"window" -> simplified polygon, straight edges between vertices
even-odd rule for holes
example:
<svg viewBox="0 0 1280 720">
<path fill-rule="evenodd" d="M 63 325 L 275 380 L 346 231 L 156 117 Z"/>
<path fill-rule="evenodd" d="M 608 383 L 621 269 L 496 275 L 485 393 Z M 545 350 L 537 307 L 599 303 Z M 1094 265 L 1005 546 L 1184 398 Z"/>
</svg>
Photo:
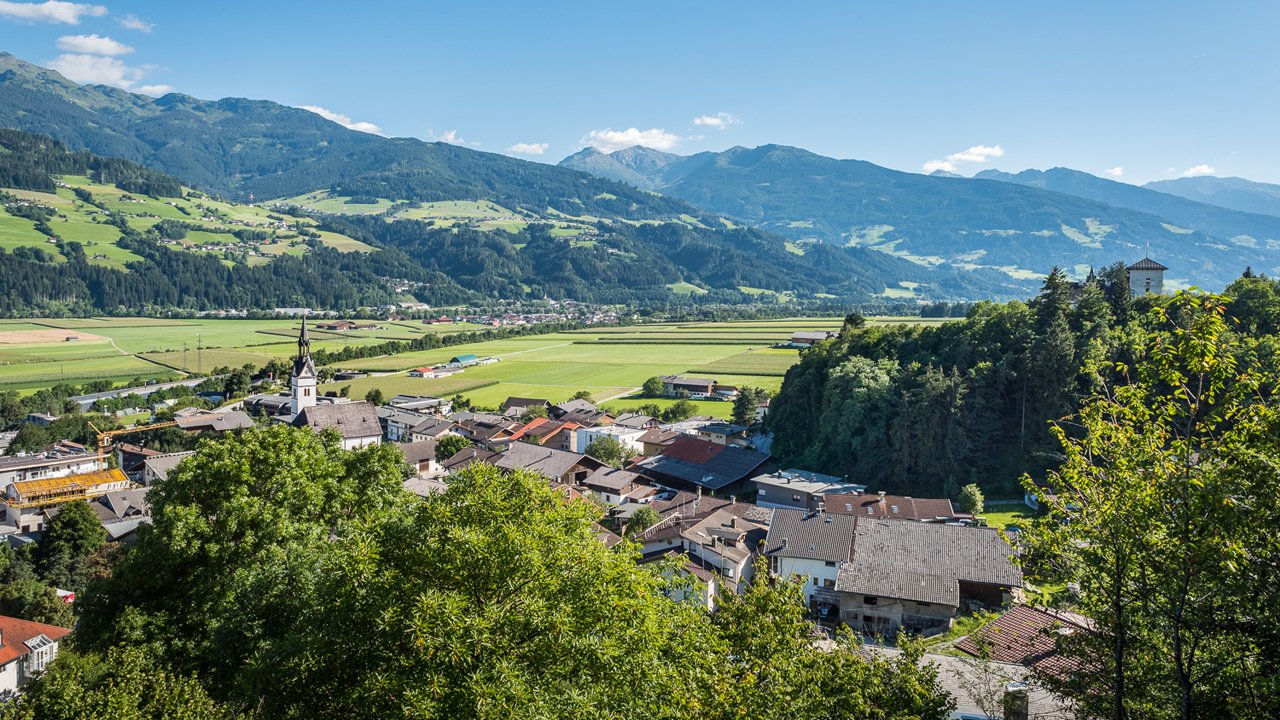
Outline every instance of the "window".
<svg viewBox="0 0 1280 720">
<path fill-rule="evenodd" d="M 797 503 L 801 501 L 802 497 L 798 494 L 793 494 L 792 497 L 792 501 Z"/>
<path fill-rule="evenodd" d="M 825 561 L 825 566 L 828 567 L 835 567 L 836 565 L 837 564 L 833 561 Z"/>
<path fill-rule="evenodd" d="M 767 495 L 766 488 L 761 486 L 758 490 L 758 496 L 765 496 Z"/>
<path fill-rule="evenodd" d="M 874 596 L 864 596 L 864 604 L 867 605 L 873 606 L 878 604 L 878 598 Z"/>
<path fill-rule="evenodd" d="M 851 503 L 845 503 L 845 511 L 848 512 L 852 512 L 853 507 Z"/>
<path fill-rule="evenodd" d="M 819 579 L 815 577 L 815 578 L 812 579 L 814 587 L 817 587 L 819 583 Z"/>
</svg>

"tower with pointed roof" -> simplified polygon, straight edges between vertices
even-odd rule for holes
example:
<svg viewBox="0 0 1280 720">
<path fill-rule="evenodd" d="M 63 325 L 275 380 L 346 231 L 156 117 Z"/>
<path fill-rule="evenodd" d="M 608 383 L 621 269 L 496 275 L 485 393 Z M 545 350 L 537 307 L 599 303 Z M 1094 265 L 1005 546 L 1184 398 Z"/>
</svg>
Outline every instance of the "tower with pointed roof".
<svg viewBox="0 0 1280 720">
<path fill-rule="evenodd" d="M 1145 256 L 1142 260 L 1127 266 L 1128 280 L 1132 298 L 1149 293 L 1163 294 L 1163 272 L 1169 268 Z"/>
<path fill-rule="evenodd" d="M 310 341 L 304 316 L 298 341 L 298 354 L 294 361 L 291 382 L 291 411 L 293 416 L 297 416 L 303 409 L 316 405 L 317 377 L 315 365 L 310 354 Z"/>
</svg>

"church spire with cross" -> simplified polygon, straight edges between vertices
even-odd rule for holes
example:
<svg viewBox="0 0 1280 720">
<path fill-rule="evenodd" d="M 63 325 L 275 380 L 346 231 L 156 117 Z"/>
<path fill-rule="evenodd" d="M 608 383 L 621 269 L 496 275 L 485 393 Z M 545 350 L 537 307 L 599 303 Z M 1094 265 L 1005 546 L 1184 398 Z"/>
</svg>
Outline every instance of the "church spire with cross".
<svg viewBox="0 0 1280 720">
<path fill-rule="evenodd" d="M 317 376 L 315 365 L 310 353 L 310 340 L 304 315 L 298 340 L 298 354 L 294 361 L 291 383 L 291 411 L 295 417 L 305 408 L 314 406 L 316 402 Z"/>
</svg>

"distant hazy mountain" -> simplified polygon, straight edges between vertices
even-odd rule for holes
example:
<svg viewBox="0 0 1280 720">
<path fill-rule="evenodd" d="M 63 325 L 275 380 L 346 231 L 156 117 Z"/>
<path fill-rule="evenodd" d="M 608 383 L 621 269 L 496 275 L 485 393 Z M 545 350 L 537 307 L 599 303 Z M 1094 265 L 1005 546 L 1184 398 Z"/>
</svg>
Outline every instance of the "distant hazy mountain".
<svg viewBox="0 0 1280 720">
<path fill-rule="evenodd" d="M 1205 203 L 1246 212 L 1280 216 L 1280 185 L 1262 183 L 1235 177 L 1209 177 L 1182 178 L 1148 183 L 1143 187 Z"/>
<path fill-rule="evenodd" d="M 1069 171 L 969 179 L 900 172 L 859 160 L 836 160 L 793 147 L 768 145 L 671 159 L 648 173 L 617 160 L 619 165 L 646 178 L 644 186 L 786 235 L 800 246 L 817 243 L 869 248 L 899 256 L 921 265 L 996 270 L 1016 279 L 1042 274 L 1055 264 L 1082 275 L 1090 267 L 1137 259 L 1147 252 L 1171 267 L 1170 278 L 1205 287 L 1222 287 L 1246 267 L 1280 269 L 1280 255 L 1267 241 L 1280 241 L 1280 226 L 1267 217 L 1234 212 Z M 583 153 L 564 160 L 566 165 L 588 169 L 576 161 Z M 1168 209 L 1177 220 L 1157 214 Z M 619 153 L 597 156 L 611 161 Z"/>
<path fill-rule="evenodd" d="M 1046 171 L 1028 170 L 1013 175 L 990 169 L 974 177 L 1014 183 L 1068 194 L 1156 215 L 1175 226 L 1197 230 L 1218 240 L 1246 247 L 1258 246 L 1280 248 L 1280 217 L 1242 212 L 1200 202 L 1146 188 L 1110 180 L 1067 168 L 1054 168 Z"/>
</svg>

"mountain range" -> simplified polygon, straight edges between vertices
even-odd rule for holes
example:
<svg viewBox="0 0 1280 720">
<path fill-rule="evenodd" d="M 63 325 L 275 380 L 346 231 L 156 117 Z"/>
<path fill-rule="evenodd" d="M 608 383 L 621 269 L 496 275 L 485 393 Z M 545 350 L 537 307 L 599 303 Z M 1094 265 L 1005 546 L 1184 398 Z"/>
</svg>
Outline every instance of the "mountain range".
<svg viewBox="0 0 1280 720">
<path fill-rule="evenodd" d="M 793 147 L 771 145 L 681 156 L 634 147 L 605 154 L 589 147 L 564 159 L 560 164 L 684 199 L 693 204 L 785 235 L 803 249 L 817 244 L 872 248 L 925 266 L 999 270 L 1013 278 L 1032 278 L 1056 264 L 1075 274 L 1120 260 L 1133 261 L 1149 254 L 1170 266 L 1172 282 L 1221 289 L 1247 266 L 1273 273 L 1280 269 L 1280 224 L 1275 216 L 1241 211 L 1060 168 L 1011 174 L 989 170 L 970 180 L 947 173 L 929 175 L 901 172 L 858 160 L 836 160 Z"/>
<path fill-rule="evenodd" d="M 836 160 L 793 147 L 770 145 L 683 156 L 636 146 L 607 154 L 586 148 L 553 166 L 448 144 L 379 136 L 351 130 L 308 111 L 268 101 L 233 98 L 211 101 L 173 93 L 156 99 L 101 85 L 79 85 L 53 72 L 0 52 L 0 126 L 51 136 L 73 149 L 129 160 L 174 176 L 187 186 L 234 201 L 269 201 L 281 207 L 307 197 L 318 202 L 299 210 L 372 247 L 402 252 L 425 271 L 443 273 L 469 291 L 492 297 L 557 297 L 630 303 L 779 301 L 962 300 L 1027 296 L 1052 265 L 1080 277 L 1093 268 L 1150 255 L 1170 266 L 1169 284 L 1221 288 L 1248 266 L 1268 274 L 1280 271 L 1280 217 L 1265 213 L 1275 186 L 1208 181 L 1144 189 L 1065 169 L 1008 174 L 992 171 L 974 179 L 896 171 L 859 160 Z M 497 217 L 487 221 L 431 215 L 444 203 L 489 203 Z"/>
</svg>

